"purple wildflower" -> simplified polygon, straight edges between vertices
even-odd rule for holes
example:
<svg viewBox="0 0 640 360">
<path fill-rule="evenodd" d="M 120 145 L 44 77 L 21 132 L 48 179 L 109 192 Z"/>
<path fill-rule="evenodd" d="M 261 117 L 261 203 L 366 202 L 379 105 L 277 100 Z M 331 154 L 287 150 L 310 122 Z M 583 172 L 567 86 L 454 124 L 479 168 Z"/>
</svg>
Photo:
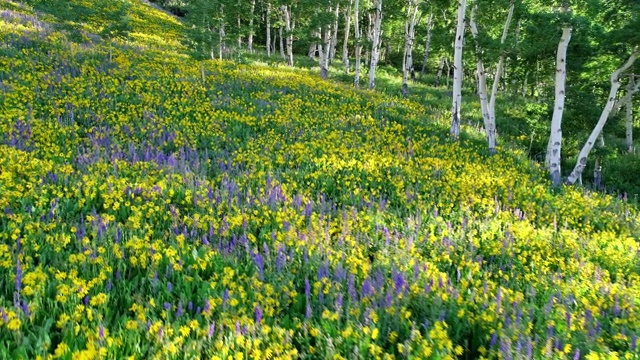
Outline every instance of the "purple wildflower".
<svg viewBox="0 0 640 360">
<path fill-rule="evenodd" d="M 181 317 L 184 312 L 182 304 L 182 302 L 179 302 L 178 305 L 176 312 L 176 317 Z"/>
<path fill-rule="evenodd" d="M 256 303 L 255 310 L 255 320 L 256 324 L 260 324 L 262 320 L 263 316 L 263 313 L 259 305 L 257 304 Z"/>
<path fill-rule="evenodd" d="M 494 331 L 491 337 L 490 344 L 490 348 L 494 348 L 496 344 L 497 340 L 497 333 L 495 332 Z"/>
</svg>

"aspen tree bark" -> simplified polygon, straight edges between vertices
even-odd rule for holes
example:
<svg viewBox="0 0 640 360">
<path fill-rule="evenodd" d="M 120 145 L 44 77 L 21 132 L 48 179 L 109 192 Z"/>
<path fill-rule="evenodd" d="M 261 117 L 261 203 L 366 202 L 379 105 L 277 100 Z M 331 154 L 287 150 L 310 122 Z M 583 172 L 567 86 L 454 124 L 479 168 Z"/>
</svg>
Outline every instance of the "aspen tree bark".
<svg viewBox="0 0 640 360">
<path fill-rule="evenodd" d="M 348 40 L 349 38 L 351 23 L 351 11 L 353 3 L 353 0 L 350 0 L 349 5 L 345 14 L 345 33 L 344 37 L 343 48 L 342 61 L 345 68 L 345 74 L 349 74 L 350 65 L 349 62 Z"/>
<path fill-rule="evenodd" d="M 454 57 L 454 75 L 452 101 L 452 119 L 450 131 L 450 135 L 455 139 L 459 139 L 460 131 L 461 116 L 460 112 L 462 97 L 462 79 L 463 73 L 462 56 L 464 35 L 466 4 L 466 0 L 459 0 L 458 5 L 458 13 Z"/>
<path fill-rule="evenodd" d="M 479 97 L 486 135 L 488 143 L 489 151 L 493 155 L 496 151 L 496 133 L 495 116 L 492 112 L 487 97 L 487 92 L 486 73 L 482 58 L 481 49 L 477 41 L 478 39 L 478 30 L 476 22 L 477 5 L 474 5 L 470 18 L 470 29 L 473 37 L 476 41 L 477 75 L 477 92 Z M 494 85 L 495 85 L 497 79 L 494 79 Z"/>
<path fill-rule="evenodd" d="M 499 82 L 501 77 L 504 70 L 505 58 L 505 54 L 503 50 L 501 50 L 501 54 L 499 60 L 493 82 L 491 94 L 489 100 L 489 112 L 495 117 L 495 102 L 497 94 Z M 504 46 L 508 33 L 511 21 L 512 21 L 514 10 L 515 5 L 514 0 L 511 0 L 509 12 L 506 20 L 501 39 L 501 46 Z"/>
<path fill-rule="evenodd" d="M 442 57 L 439 64 L 437 73 L 436 78 L 436 86 L 439 86 L 443 71 L 444 71 L 445 64 L 446 58 L 444 57 Z"/>
<path fill-rule="evenodd" d="M 278 33 L 280 50 L 281 58 L 286 59 L 285 51 L 284 46 L 283 25 L 282 27 L 283 20 L 284 22 L 282 13 L 286 6 L 282 6 L 281 9 L 282 10 L 279 15 L 280 23 L 279 27 L 278 28 Z"/>
<path fill-rule="evenodd" d="M 359 25 L 359 0 L 355 0 L 354 11 L 354 26 L 355 48 L 355 65 L 354 86 L 357 88 L 360 84 L 361 60 L 362 43 L 361 42 L 362 37 L 362 33 L 361 29 Z"/>
<path fill-rule="evenodd" d="M 324 33 L 321 39 L 323 42 L 319 47 L 319 62 L 320 68 L 321 78 L 326 80 L 328 77 L 328 67 L 330 56 L 331 49 L 332 45 L 332 28 L 331 24 L 325 25 Z M 330 14 L 332 12 L 332 8 L 330 5 L 327 11 Z"/>
<path fill-rule="evenodd" d="M 219 31 L 219 60 L 222 60 L 223 58 L 223 52 L 225 48 L 225 44 L 224 40 L 225 36 L 224 24 L 223 22 L 220 26 Z"/>
<path fill-rule="evenodd" d="M 633 153 L 635 151 L 633 141 L 633 120 L 632 97 L 627 95 L 625 100 L 626 115 L 625 119 L 626 127 L 626 143 L 628 153 Z M 634 76 L 630 74 L 629 81 L 627 87 L 627 94 L 630 94 L 634 87 Z"/>
<path fill-rule="evenodd" d="M 251 0 L 251 7 L 250 14 L 249 27 L 248 46 L 248 50 L 252 52 L 253 52 L 253 48 L 254 28 L 254 22 L 255 2 L 257 0 Z"/>
<path fill-rule="evenodd" d="M 430 13 L 429 16 L 427 24 L 427 34 L 426 39 L 425 50 L 422 67 L 420 73 L 420 78 L 421 80 L 427 68 L 427 65 L 429 57 L 430 45 L 432 36 L 433 22 L 433 13 Z"/>
<path fill-rule="evenodd" d="M 636 48 L 623 66 L 615 71 L 611 76 L 611 85 L 608 100 L 597 123 L 583 147 L 578 155 L 577 162 L 573 170 L 566 181 L 569 184 L 574 184 L 581 175 L 586 165 L 588 156 L 608 118 L 615 102 L 616 95 L 620 87 L 620 76 L 633 65 L 639 54 L 639 50 Z"/>
<path fill-rule="evenodd" d="M 547 151 L 548 164 L 551 180 L 554 186 L 558 186 L 562 183 L 561 174 L 561 154 L 562 132 L 561 128 L 565 97 L 566 67 L 566 56 L 567 50 L 572 34 L 572 27 L 568 24 L 564 26 L 562 36 L 558 46 L 556 64 L 555 89 L 555 97 L 554 110 L 552 120 L 551 129 Z"/>
<path fill-rule="evenodd" d="M 332 63 L 335 58 L 337 50 L 338 37 L 339 17 L 339 3 L 336 4 L 335 12 L 335 16 L 333 25 L 332 30 L 333 32 L 331 38 L 331 44 L 330 49 L 329 62 Z"/>
<path fill-rule="evenodd" d="M 237 42 L 238 44 L 238 48 L 239 50 L 242 46 L 242 34 L 238 34 Z M 241 21 L 240 17 L 237 17 L 237 29 L 241 29 Z"/>
<path fill-rule="evenodd" d="M 315 57 L 317 50 L 317 45 L 316 43 L 312 43 L 310 46 L 308 53 L 309 60 L 311 61 L 315 61 Z"/>
<path fill-rule="evenodd" d="M 640 91 L 640 81 L 636 81 L 628 84 L 624 97 L 616 100 L 610 113 L 609 118 L 614 117 L 619 111 L 623 104 L 627 105 L 625 104 L 632 102 L 633 95 Z M 604 148 L 605 144 L 603 133 L 602 130 L 598 138 L 599 146 Z M 630 75 L 630 81 L 633 81 L 634 77 L 633 75 Z"/>
<path fill-rule="evenodd" d="M 270 10 L 271 4 L 267 1 L 266 8 L 265 22 L 266 24 L 266 46 L 267 56 L 271 58 L 271 35 L 270 14 Z"/>
<path fill-rule="evenodd" d="M 417 3 L 415 3 L 411 0 L 409 0 L 407 6 L 407 19 L 405 23 L 405 45 L 403 61 L 403 76 L 402 93 L 404 97 L 408 96 L 408 82 L 409 74 L 413 68 L 413 58 L 412 54 L 413 50 L 413 45 L 415 34 L 415 27 L 418 11 Z"/>
<path fill-rule="evenodd" d="M 288 66 L 292 67 L 294 65 L 293 56 L 293 52 L 292 48 L 293 44 L 293 38 L 291 20 L 291 10 L 289 6 L 283 4 L 282 9 L 284 13 L 285 19 L 285 29 L 287 33 L 286 40 L 286 57 Z"/>
<path fill-rule="evenodd" d="M 375 86 L 375 75 L 377 64 L 379 59 L 381 34 L 382 6 L 382 0 L 373 0 L 374 5 L 375 9 L 372 41 L 371 56 L 369 75 L 369 81 L 368 88 L 372 90 Z"/>
</svg>

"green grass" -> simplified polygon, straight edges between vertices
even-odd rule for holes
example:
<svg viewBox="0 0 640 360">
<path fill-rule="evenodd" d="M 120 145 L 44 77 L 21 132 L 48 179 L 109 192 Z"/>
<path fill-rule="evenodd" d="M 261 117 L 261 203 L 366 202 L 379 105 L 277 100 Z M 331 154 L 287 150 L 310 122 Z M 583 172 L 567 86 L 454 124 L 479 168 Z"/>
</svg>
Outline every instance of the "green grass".
<svg viewBox="0 0 640 360">
<path fill-rule="evenodd" d="M 635 340 L 640 332 L 640 286 L 638 209 L 612 197 L 575 188 L 551 190 L 544 171 L 517 145 L 504 144 L 499 155 L 489 157 L 471 114 L 458 143 L 448 138 L 446 91 L 416 83 L 408 100 L 397 96 L 397 79 L 381 73 L 378 91 L 355 90 L 347 83 L 319 80 L 315 70 L 213 61 L 201 63 L 187 58 L 178 44 L 180 27 L 149 6 L 139 22 L 177 31 L 165 44 L 140 24 L 136 38 L 115 45 L 112 62 L 106 40 L 87 41 L 58 26 L 65 20 L 88 37 L 100 31 L 93 18 L 60 20 L 58 3 L 30 1 L 31 8 L 4 1 L 0 5 L 15 16 L 0 22 L 0 297 L 0 353 L 16 358 L 195 358 L 348 358 L 357 352 L 362 358 L 497 358 L 501 355 L 570 358 L 577 352 L 594 357 L 636 356 Z M 51 25 L 41 27 L 28 14 Z M 132 1 L 134 10 L 147 5 Z"/>
</svg>

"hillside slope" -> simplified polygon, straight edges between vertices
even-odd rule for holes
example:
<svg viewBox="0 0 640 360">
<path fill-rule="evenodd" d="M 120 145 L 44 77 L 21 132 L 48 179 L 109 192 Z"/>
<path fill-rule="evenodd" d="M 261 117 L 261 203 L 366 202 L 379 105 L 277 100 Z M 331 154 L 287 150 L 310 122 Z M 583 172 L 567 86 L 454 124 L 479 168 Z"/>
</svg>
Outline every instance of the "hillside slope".
<svg viewBox="0 0 640 360">
<path fill-rule="evenodd" d="M 445 128 L 429 119 L 429 110 L 419 103 L 316 80 L 317 75 L 302 70 L 193 61 L 179 52 L 179 23 L 146 4 L 133 1 L 134 40 L 116 45 L 111 62 L 108 43 L 99 37 L 100 11 L 77 20 L 78 11 L 64 14 L 51 1 L 0 2 L 0 279 L 0 352 L 24 359 L 51 354 L 64 358 L 246 358 L 394 358 L 516 357 L 635 356 L 640 325 L 639 221 L 637 210 L 615 199 L 570 188 L 553 195 L 542 171 L 518 153 L 487 156 L 468 133 L 460 144 L 447 140 Z M 88 8 L 85 0 L 68 1 L 74 9 Z"/>
</svg>

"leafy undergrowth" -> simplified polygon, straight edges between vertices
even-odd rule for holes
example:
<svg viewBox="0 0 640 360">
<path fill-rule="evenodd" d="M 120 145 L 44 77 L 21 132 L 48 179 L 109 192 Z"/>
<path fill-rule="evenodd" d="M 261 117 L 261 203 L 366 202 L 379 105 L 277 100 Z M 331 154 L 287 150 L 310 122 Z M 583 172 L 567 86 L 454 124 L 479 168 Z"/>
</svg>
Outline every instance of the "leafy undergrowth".
<svg viewBox="0 0 640 360">
<path fill-rule="evenodd" d="M 105 41 L 85 42 L 55 28 L 55 20 L 39 2 L 29 1 L 40 11 L 15 2 L 4 1 L 0 26 L 0 233 L 0 352 L 19 358 L 102 358 L 383 358 L 557 358 L 635 356 L 640 325 L 640 289 L 637 210 L 611 198 L 567 188 L 555 194 L 550 191 L 543 172 L 517 152 L 488 157 L 473 132 L 465 135 L 459 144 L 448 140 L 445 127 L 430 120 L 431 111 L 419 103 L 320 81 L 308 71 L 213 62 L 197 63 L 178 53 L 133 43 L 117 45 L 111 62 Z M 78 26 L 92 28 L 91 20 Z"/>
</svg>

